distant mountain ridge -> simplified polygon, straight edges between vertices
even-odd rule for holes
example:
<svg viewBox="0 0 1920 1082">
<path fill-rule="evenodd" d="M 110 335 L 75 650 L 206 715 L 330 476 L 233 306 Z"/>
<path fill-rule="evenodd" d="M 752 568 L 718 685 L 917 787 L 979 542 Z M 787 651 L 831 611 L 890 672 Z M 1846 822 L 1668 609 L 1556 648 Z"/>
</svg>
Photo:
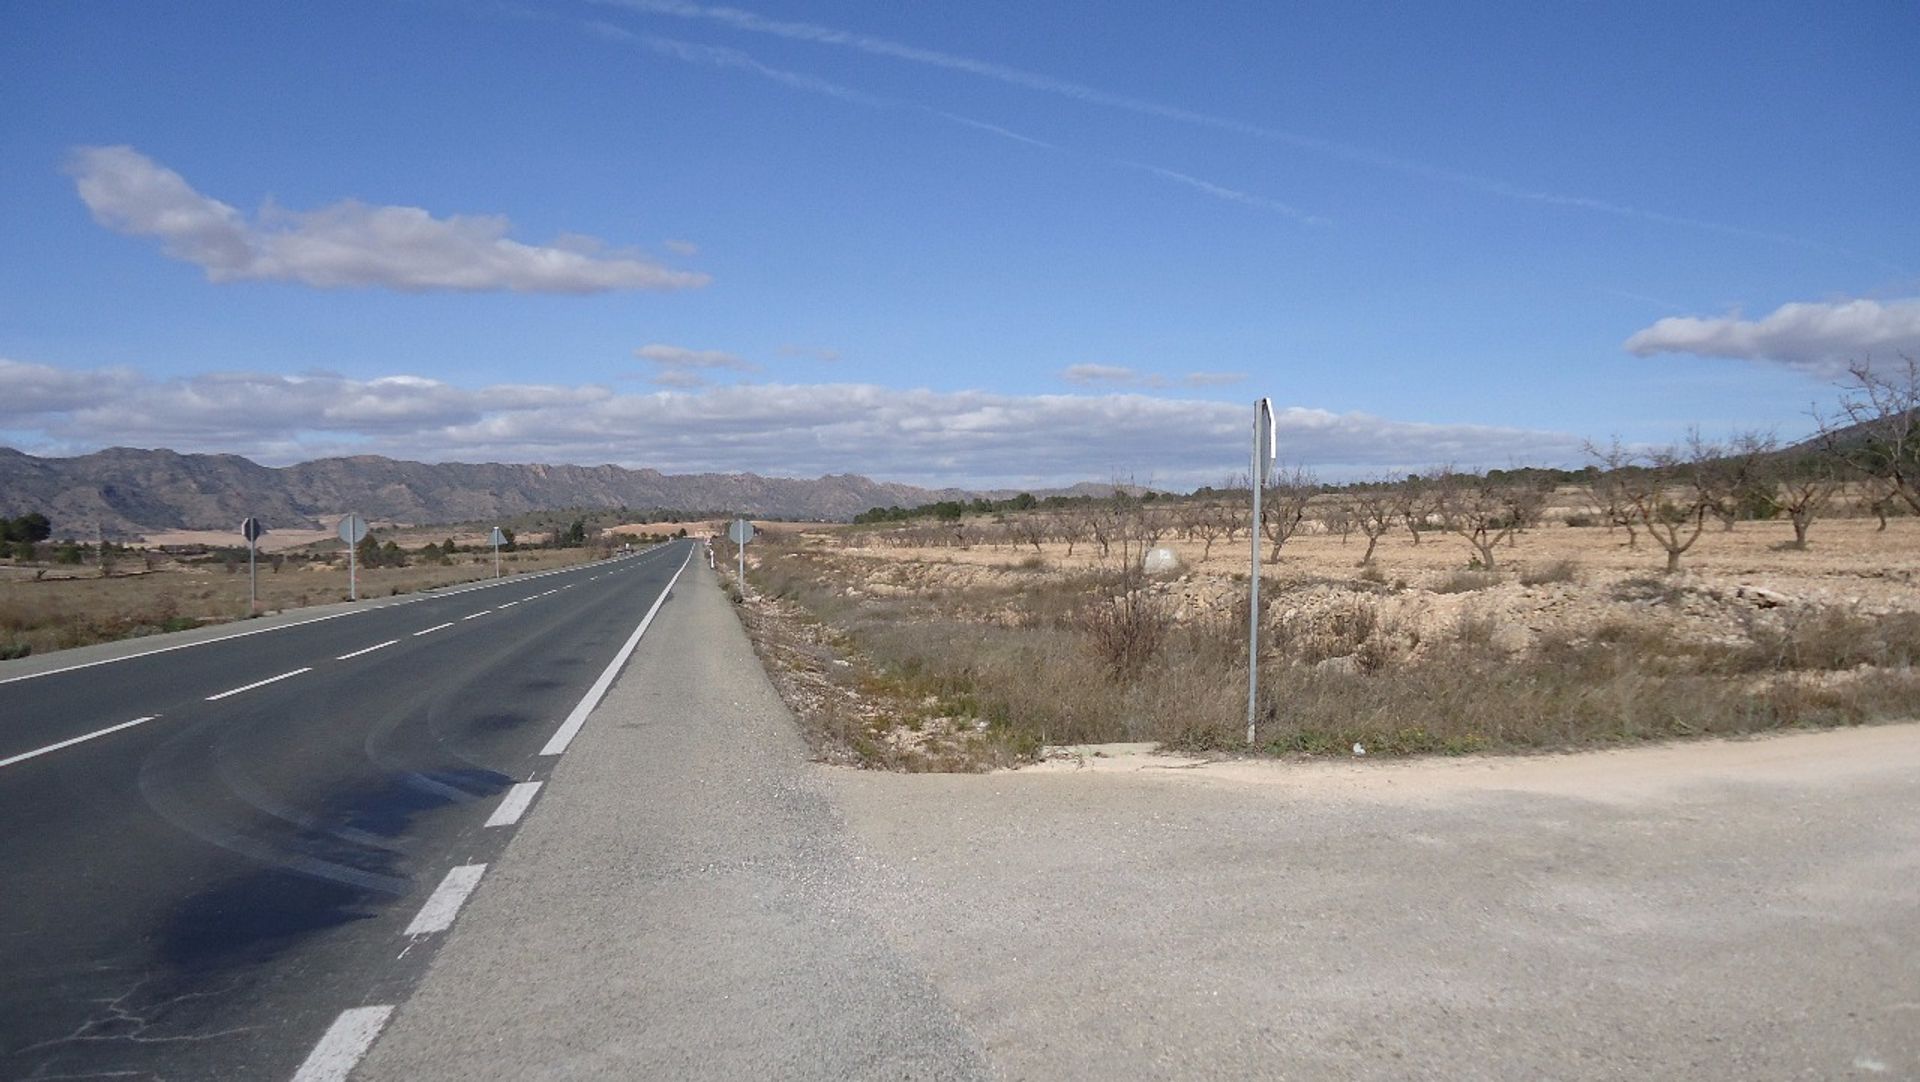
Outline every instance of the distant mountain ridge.
<svg viewBox="0 0 1920 1082">
<path fill-rule="evenodd" d="M 481 463 L 421 463 L 370 456 L 321 459 L 285 467 L 267 467 L 237 455 L 183 454 L 163 449 L 112 448 L 71 458 L 41 458 L 0 447 L 0 518 L 38 511 L 52 519 L 56 536 L 130 538 L 152 532 L 186 529 L 233 529 L 245 516 L 257 516 L 270 528 L 324 528 L 339 514 L 353 510 L 375 520 L 419 524 L 482 521 L 535 511 L 588 507 L 738 512 L 756 517 L 827 521 L 845 520 L 872 507 L 1013 495 L 1013 490 L 973 491 L 880 482 L 849 473 L 810 479 L 769 478 L 749 473 L 667 475 L 656 470 L 601 466 Z M 1106 492 L 1111 486 L 1087 484 L 1050 492 Z"/>
</svg>

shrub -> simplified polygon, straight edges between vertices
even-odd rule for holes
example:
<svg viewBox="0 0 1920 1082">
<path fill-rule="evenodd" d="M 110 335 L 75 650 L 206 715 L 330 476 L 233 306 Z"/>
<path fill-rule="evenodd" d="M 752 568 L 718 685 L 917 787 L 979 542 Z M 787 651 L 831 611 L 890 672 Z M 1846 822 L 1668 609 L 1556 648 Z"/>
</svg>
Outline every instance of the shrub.
<svg viewBox="0 0 1920 1082">
<path fill-rule="evenodd" d="M 1530 567 L 1520 574 L 1519 580 L 1523 585 L 1534 586 L 1555 583 L 1569 583 L 1578 581 L 1578 566 L 1573 560 L 1562 559 L 1540 567 Z"/>
<path fill-rule="evenodd" d="M 1463 570 L 1450 573 L 1429 588 L 1435 593 L 1450 594 L 1478 591 L 1495 585 L 1500 581 L 1498 575 L 1490 572 L 1475 570 Z"/>
<path fill-rule="evenodd" d="M 1079 627 L 1086 635 L 1095 652 L 1111 669 L 1116 676 L 1126 679 L 1134 678 L 1158 652 L 1172 622 L 1163 602 L 1145 590 L 1130 584 L 1119 595 L 1103 599 L 1085 607 L 1079 618 Z"/>
</svg>

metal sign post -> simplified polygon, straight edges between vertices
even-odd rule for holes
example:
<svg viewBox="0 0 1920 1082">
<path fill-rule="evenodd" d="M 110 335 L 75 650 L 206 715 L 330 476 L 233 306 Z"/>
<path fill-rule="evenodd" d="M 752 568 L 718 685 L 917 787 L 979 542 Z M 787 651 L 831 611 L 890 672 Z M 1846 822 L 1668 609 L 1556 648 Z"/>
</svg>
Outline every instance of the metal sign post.
<svg viewBox="0 0 1920 1082">
<path fill-rule="evenodd" d="M 1249 682 L 1247 716 L 1247 741 L 1250 746 L 1255 743 L 1257 707 L 1260 566 L 1262 533 L 1261 512 L 1262 494 L 1277 454 L 1272 407 L 1269 398 L 1262 397 L 1255 405 L 1251 478 L 1252 495 L 1249 642 Z"/>
<path fill-rule="evenodd" d="M 728 537 L 737 544 L 738 558 L 738 583 L 743 598 L 747 591 L 744 570 L 744 555 L 746 544 L 757 532 L 750 521 L 742 518 L 733 521 L 728 528 Z"/>
<path fill-rule="evenodd" d="M 491 537 L 495 568 L 495 579 L 501 578 L 500 548 L 504 541 L 503 530 L 496 525 L 492 528 Z"/>
<path fill-rule="evenodd" d="M 248 544 L 249 554 L 249 618 L 257 613 L 257 587 L 256 556 L 258 539 L 265 532 L 256 517 L 246 517 L 241 525 L 240 532 Z"/>
<path fill-rule="evenodd" d="M 351 513 L 340 521 L 337 534 L 348 544 L 350 581 L 350 600 L 357 601 L 357 544 L 367 536 L 369 529 L 367 522 L 356 513 Z"/>
</svg>

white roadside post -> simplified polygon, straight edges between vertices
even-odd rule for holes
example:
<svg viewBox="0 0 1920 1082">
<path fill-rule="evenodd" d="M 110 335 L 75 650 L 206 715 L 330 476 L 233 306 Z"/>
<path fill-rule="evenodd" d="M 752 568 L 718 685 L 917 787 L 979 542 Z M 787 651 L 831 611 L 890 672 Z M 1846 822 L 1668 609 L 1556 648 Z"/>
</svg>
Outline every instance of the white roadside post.
<svg viewBox="0 0 1920 1082">
<path fill-rule="evenodd" d="M 1260 566 L 1262 533 L 1261 514 L 1262 494 L 1277 454 L 1274 420 L 1270 399 L 1263 397 L 1255 403 L 1251 478 L 1252 498 L 1249 639 L 1249 679 L 1247 717 L 1247 741 L 1250 747 L 1256 742 L 1258 663 Z"/>
<path fill-rule="evenodd" d="M 249 618 L 257 614 L 257 584 L 256 563 L 257 541 L 264 531 L 257 518 L 251 516 L 244 519 L 241 525 L 241 534 L 248 544 L 249 556 Z"/>
<path fill-rule="evenodd" d="M 500 548 L 504 541 L 504 535 L 501 527 L 495 526 L 491 532 L 490 539 L 492 544 L 496 579 L 501 578 L 501 571 Z"/>
<path fill-rule="evenodd" d="M 733 521 L 728 528 L 728 537 L 737 544 L 738 558 L 738 583 L 742 598 L 746 598 L 747 590 L 744 572 L 744 555 L 746 544 L 757 532 L 750 521 L 741 518 Z"/>
<path fill-rule="evenodd" d="M 350 581 L 350 601 L 357 601 L 357 544 L 366 537 L 369 531 L 368 522 L 356 513 L 351 513 L 339 521 L 338 534 L 348 546 Z"/>
</svg>

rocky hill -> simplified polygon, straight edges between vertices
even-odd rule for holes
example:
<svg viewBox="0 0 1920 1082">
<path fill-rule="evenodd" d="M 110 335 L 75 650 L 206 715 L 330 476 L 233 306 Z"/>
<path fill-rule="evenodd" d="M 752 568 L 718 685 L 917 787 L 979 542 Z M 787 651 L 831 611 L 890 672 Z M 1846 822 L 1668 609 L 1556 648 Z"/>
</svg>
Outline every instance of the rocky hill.
<svg viewBox="0 0 1920 1082">
<path fill-rule="evenodd" d="M 872 507 L 1012 495 L 1008 492 L 975 492 L 886 483 L 851 474 L 808 479 L 769 478 L 752 474 L 670 474 L 611 466 L 420 463 L 370 456 L 322 459 L 281 468 L 266 467 L 239 456 L 184 454 L 162 449 L 113 448 L 72 458 L 40 458 L 0 447 L 0 518 L 38 511 L 52 519 L 56 536 L 129 538 L 150 532 L 183 529 L 229 529 L 251 514 L 271 528 L 322 528 L 346 510 L 377 520 L 419 524 L 484 521 L 532 511 L 591 507 L 735 512 L 758 517 L 825 521 L 844 520 Z"/>
</svg>

